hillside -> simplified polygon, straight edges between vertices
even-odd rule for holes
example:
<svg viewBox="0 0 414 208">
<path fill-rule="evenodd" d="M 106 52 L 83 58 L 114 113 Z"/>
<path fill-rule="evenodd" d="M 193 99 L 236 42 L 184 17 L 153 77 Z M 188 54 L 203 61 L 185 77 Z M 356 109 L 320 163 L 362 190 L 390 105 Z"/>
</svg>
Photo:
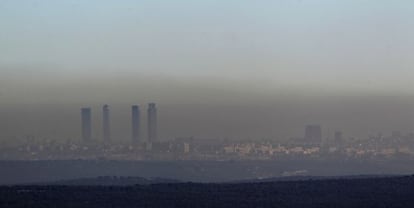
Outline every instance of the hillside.
<svg viewBox="0 0 414 208">
<path fill-rule="evenodd" d="M 0 207 L 69 207 L 73 208 L 82 207 L 98 207 L 102 208 L 109 207 L 414 207 L 414 176 L 409 176 L 399 177 L 371 178 L 345 179 L 308 180 L 232 184 L 226 183 L 173 183 L 127 186 L 7 186 L 0 187 Z"/>
</svg>

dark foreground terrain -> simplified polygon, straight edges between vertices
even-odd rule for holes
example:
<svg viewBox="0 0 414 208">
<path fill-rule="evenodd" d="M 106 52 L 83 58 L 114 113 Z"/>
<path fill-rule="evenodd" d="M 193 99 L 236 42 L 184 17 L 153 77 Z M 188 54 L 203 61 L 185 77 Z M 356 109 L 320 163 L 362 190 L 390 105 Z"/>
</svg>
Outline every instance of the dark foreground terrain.
<svg viewBox="0 0 414 208">
<path fill-rule="evenodd" d="M 232 181 L 237 181 L 262 178 L 271 178 L 297 176 L 329 176 L 372 175 L 406 175 L 414 173 L 414 160 L 320 160 L 316 159 L 312 160 L 296 159 L 298 160 L 230 161 L 123 161 L 101 160 L 68 160 L 22 161 L 0 161 L 0 185 L 12 185 L 37 183 L 42 182 L 47 183 L 62 180 L 69 180 L 83 178 L 92 178 L 102 176 L 109 176 L 155 178 L 165 178 L 186 181 L 212 183 L 218 183 Z"/>
<path fill-rule="evenodd" d="M 57 207 L 61 208 L 92 207 L 102 208 L 109 207 L 414 207 L 414 176 L 406 176 L 404 177 L 345 179 L 306 180 L 298 181 L 260 182 L 230 184 L 232 183 L 212 184 L 190 183 L 179 183 L 126 186 L 22 186 L 0 186 L 0 207 L 4 208 L 11 207 Z"/>
</svg>

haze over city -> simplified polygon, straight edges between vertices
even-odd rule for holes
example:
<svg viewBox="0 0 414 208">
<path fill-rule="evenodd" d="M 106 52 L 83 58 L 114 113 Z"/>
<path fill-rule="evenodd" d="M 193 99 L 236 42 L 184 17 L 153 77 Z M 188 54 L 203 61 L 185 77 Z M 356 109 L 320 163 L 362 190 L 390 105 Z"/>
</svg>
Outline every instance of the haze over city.
<svg viewBox="0 0 414 208">
<path fill-rule="evenodd" d="M 141 207 L 372 207 L 414 207 L 414 146 L 414 58 L 414 1 L 364 0 L 225 0 L 181 0 L 169 1 L 147 0 L 24 0 L 0 0 L 0 207 L 68 207 L 72 208 Z"/>
<path fill-rule="evenodd" d="M 0 133 L 2 140 L 29 135 L 51 138 L 79 138 L 79 108 L 85 106 L 100 108 L 103 104 L 111 105 L 113 118 L 113 136 L 121 140 L 129 138 L 129 105 L 156 102 L 160 106 L 159 133 L 161 139 L 189 136 L 204 138 L 260 138 L 283 139 L 303 135 L 304 125 L 316 123 L 324 126 L 324 137 L 331 136 L 337 129 L 349 136 L 362 137 L 380 132 L 389 133 L 394 130 L 412 133 L 414 124 L 414 101 L 411 78 L 414 74 L 412 58 L 414 25 L 414 3 L 407 1 L 298 1 L 266 1 L 262 2 L 244 1 L 177 1 L 171 2 L 135 1 L 24 1 L 0 1 L 0 53 Z M 99 126 L 99 113 L 95 113 L 93 118 Z"/>
</svg>

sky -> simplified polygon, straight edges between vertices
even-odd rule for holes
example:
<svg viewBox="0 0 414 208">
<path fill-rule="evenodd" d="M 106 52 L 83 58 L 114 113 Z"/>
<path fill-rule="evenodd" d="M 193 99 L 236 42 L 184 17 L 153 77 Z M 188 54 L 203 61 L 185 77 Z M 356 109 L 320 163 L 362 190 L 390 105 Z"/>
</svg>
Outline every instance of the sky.
<svg viewBox="0 0 414 208">
<path fill-rule="evenodd" d="M 115 136 L 128 139 L 130 104 L 140 104 L 144 110 L 147 102 L 155 102 L 159 105 L 160 135 L 165 139 L 179 136 L 249 138 L 284 138 L 303 135 L 304 124 L 312 123 L 322 124 L 326 137 L 336 130 L 342 130 L 350 136 L 364 136 L 382 131 L 386 133 L 393 130 L 414 131 L 414 95 L 412 82 L 414 61 L 411 57 L 414 51 L 414 2 L 407 0 L 392 1 L 382 0 L 347 0 L 341 1 L 319 0 L 227 0 L 181 0 L 173 1 L 143 0 L 139 1 L 79 0 L 27 0 L 23 1 L 1 0 L 0 8 L 0 139 L 26 135 L 62 138 L 79 138 L 79 108 L 90 105 L 94 110 L 95 137 L 100 138 L 100 106 L 110 104 Z"/>
</svg>

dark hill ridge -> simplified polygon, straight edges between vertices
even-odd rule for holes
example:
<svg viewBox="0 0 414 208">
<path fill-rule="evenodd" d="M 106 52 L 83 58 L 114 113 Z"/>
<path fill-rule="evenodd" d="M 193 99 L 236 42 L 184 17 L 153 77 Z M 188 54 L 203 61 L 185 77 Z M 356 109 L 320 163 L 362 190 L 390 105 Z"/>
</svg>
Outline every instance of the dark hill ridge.
<svg viewBox="0 0 414 208">
<path fill-rule="evenodd" d="M 93 178 L 101 176 L 120 176 L 127 177 L 132 176 L 137 177 L 150 178 L 154 177 L 175 179 L 181 181 L 206 182 L 214 183 L 218 182 L 241 181 L 251 179 L 289 177 L 302 175 L 319 176 L 330 176 L 353 175 L 361 174 L 366 175 L 406 175 L 414 173 L 414 160 L 393 160 L 381 161 L 369 160 L 365 161 L 359 160 L 301 160 L 255 161 L 122 161 L 100 160 L 61 160 L 39 161 L 0 161 L 0 185 L 9 185 L 41 183 L 46 183 L 64 180 L 69 180 L 83 178 Z"/>
<path fill-rule="evenodd" d="M 25 185 L 35 185 L 46 186 L 50 185 L 67 186 L 123 186 L 142 185 L 161 184 L 166 183 L 170 184 L 179 183 L 184 183 L 184 181 L 174 180 L 176 179 L 156 178 L 152 178 L 116 176 L 102 176 L 98 177 L 62 180 L 51 182 L 38 183 L 22 184 Z M 259 179 L 241 180 L 237 181 L 223 182 L 224 183 L 236 184 L 241 183 L 259 183 L 270 182 L 293 181 L 322 180 L 346 179 L 383 178 L 392 177 L 396 177 L 396 175 L 353 175 L 351 176 L 292 176 L 269 178 Z"/>
<path fill-rule="evenodd" d="M 234 181 L 226 182 L 235 184 L 240 183 L 256 183 L 273 182 L 294 181 L 299 181 L 320 180 L 329 180 L 350 179 L 373 179 L 377 178 L 379 179 L 383 178 L 400 177 L 405 176 L 403 175 L 355 175 L 335 176 L 309 176 L 303 175 L 305 176 L 291 176 L 275 177 L 269 178 L 255 179 L 251 179 Z"/>
<path fill-rule="evenodd" d="M 309 207 L 414 207 L 414 176 L 399 176 L 397 177 L 344 179 L 306 180 L 248 183 L 166 183 L 145 185 L 123 186 L 0 186 L 0 207 L 69 207 L 73 208 L 82 207 L 178 207 Z"/>
<path fill-rule="evenodd" d="M 180 181 L 172 179 L 156 178 L 145 178 L 139 177 L 107 176 L 100 176 L 102 177 L 90 178 L 84 178 L 68 180 L 62 180 L 54 182 L 46 183 L 38 183 L 33 185 L 54 185 L 75 186 L 122 186 L 141 185 L 145 185 L 165 183 L 180 183 Z"/>
</svg>

